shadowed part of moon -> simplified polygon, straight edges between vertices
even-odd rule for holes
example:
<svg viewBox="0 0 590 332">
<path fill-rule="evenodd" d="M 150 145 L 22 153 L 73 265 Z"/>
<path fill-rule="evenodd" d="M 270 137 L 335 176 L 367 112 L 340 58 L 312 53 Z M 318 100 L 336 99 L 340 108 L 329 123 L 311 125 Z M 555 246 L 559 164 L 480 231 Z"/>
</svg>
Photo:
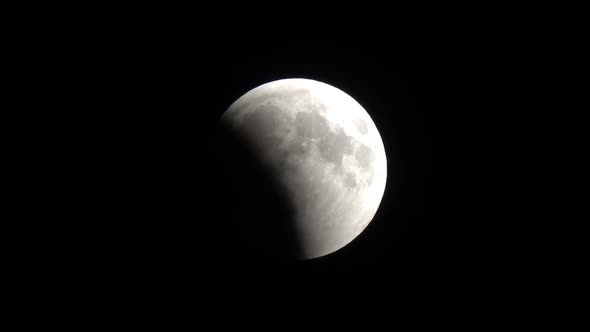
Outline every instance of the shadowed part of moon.
<svg viewBox="0 0 590 332">
<path fill-rule="evenodd" d="M 232 257 L 254 259 L 267 257 L 284 258 L 302 258 L 302 251 L 295 227 L 293 217 L 295 213 L 292 205 L 286 195 L 286 190 L 279 182 L 274 173 L 269 170 L 260 154 L 260 150 L 251 145 L 249 137 L 238 132 L 230 126 L 221 123 L 218 129 L 218 148 L 216 152 L 216 164 L 220 167 L 217 171 L 219 180 L 218 202 L 231 202 L 231 206 L 219 206 L 217 218 L 227 224 L 222 227 L 228 230 L 227 237 L 219 237 L 220 250 L 225 252 L 229 248 L 234 248 L 231 252 Z M 272 121 L 267 118 L 258 121 Z M 239 234 L 232 238 L 231 234 Z M 252 125 L 261 125 L 253 122 Z M 259 117 L 253 113 L 253 117 Z"/>
<path fill-rule="evenodd" d="M 283 139 L 280 135 L 281 128 L 282 128 L 286 125 L 285 115 L 279 112 L 273 112 L 272 109 L 268 109 L 265 107 L 261 107 L 257 110 L 249 113 L 244 116 L 242 130 L 246 130 L 248 134 L 244 137 L 248 137 L 249 143 L 261 153 L 265 151 L 277 151 Z"/>
</svg>

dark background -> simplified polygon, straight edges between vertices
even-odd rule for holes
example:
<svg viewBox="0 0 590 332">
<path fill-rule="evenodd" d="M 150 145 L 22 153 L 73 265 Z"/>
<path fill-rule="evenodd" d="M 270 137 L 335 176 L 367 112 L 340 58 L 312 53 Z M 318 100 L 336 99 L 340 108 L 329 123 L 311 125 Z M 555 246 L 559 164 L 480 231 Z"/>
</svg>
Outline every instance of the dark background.
<svg viewBox="0 0 590 332">
<path fill-rule="evenodd" d="M 524 153 L 518 136 L 522 120 L 530 114 L 534 59 L 529 50 L 529 25 L 519 9 L 467 7 L 442 1 L 415 5 L 394 4 L 386 9 L 344 4 L 340 11 L 318 9 L 312 12 L 306 4 L 272 13 L 233 7 L 231 14 L 221 10 L 134 8 L 111 12 L 108 20 L 100 18 L 69 42 L 73 51 L 65 56 L 75 66 L 72 81 L 77 98 L 85 111 L 79 115 L 79 133 L 92 139 L 78 143 L 81 156 L 75 164 L 83 166 L 79 187 L 93 194 L 78 196 L 81 220 L 89 220 L 78 226 L 76 239 L 83 247 L 80 260 L 116 274 L 186 281 L 198 277 L 234 276 L 285 268 L 291 272 L 346 270 L 351 274 L 394 275 L 407 280 L 450 280 L 460 284 L 465 276 L 489 277 L 519 268 L 536 259 L 526 235 L 533 223 L 511 209 L 523 202 L 518 189 L 524 186 L 518 161 Z M 232 255 L 242 250 L 230 221 L 222 219 L 222 209 L 232 209 L 232 201 L 213 201 L 219 191 L 218 166 L 210 159 L 215 150 L 214 131 L 219 118 L 232 102 L 252 88 L 273 80 L 296 77 L 314 79 L 333 85 L 355 98 L 369 113 L 381 133 L 388 159 L 388 181 L 380 208 L 368 228 L 349 245 L 331 255 L 305 262 L 286 262 Z"/>
</svg>

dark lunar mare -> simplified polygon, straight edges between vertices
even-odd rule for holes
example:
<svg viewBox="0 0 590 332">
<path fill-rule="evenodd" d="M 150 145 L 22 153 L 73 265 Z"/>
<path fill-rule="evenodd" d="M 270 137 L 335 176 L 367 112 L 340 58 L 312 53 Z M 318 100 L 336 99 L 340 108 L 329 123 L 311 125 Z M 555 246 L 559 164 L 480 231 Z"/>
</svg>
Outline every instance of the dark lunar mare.
<svg viewBox="0 0 590 332">
<path fill-rule="evenodd" d="M 261 158 L 252 147 L 247 138 L 242 136 L 228 125 L 222 122 L 217 126 L 215 155 L 216 171 L 215 178 L 221 179 L 215 189 L 216 218 L 210 222 L 222 222 L 226 224 L 220 226 L 225 229 L 219 236 L 219 247 L 229 259 L 250 260 L 260 260 L 280 258 L 290 259 L 301 257 L 302 253 L 297 237 L 294 221 L 294 209 L 288 202 L 285 189 L 281 187 L 277 177 L 260 162 Z"/>
</svg>

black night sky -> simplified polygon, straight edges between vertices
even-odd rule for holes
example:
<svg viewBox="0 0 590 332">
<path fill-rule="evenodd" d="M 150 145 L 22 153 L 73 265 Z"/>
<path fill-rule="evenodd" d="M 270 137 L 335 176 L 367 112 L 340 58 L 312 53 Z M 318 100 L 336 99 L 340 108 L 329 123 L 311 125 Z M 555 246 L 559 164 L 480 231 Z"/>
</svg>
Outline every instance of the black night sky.
<svg viewBox="0 0 590 332">
<path fill-rule="evenodd" d="M 326 20 L 315 17 L 297 20 L 298 10 L 284 19 L 215 17 L 211 22 L 182 15 L 155 19 L 140 18 L 131 25 L 108 32 L 113 38 L 102 41 L 110 47 L 94 49 L 92 71 L 103 83 L 96 101 L 104 128 L 98 144 L 110 158 L 97 161 L 96 181 L 101 202 L 95 212 L 104 222 L 88 235 L 102 246 L 92 248 L 93 257 L 113 270 L 153 272 L 171 280 L 175 274 L 185 281 L 196 275 L 215 274 L 218 269 L 230 269 L 234 273 L 285 266 L 301 270 L 363 265 L 368 270 L 443 276 L 450 273 L 472 273 L 497 264 L 518 266 L 523 249 L 515 241 L 530 224 L 505 213 L 514 193 L 502 185 L 516 176 L 507 171 L 519 151 L 510 144 L 511 123 L 523 115 L 530 97 L 530 65 L 524 33 L 500 31 L 484 8 L 466 8 L 439 2 L 422 6 L 395 6 L 383 11 L 347 9 L 347 13 L 335 13 Z M 241 250 L 230 222 L 222 218 L 222 209 L 232 210 L 231 196 L 224 202 L 213 202 L 220 181 L 215 176 L 218 166 L 211 162 L 217 121 L 231 103 L 254 87 L 273 80 L 294 77 L 314 79 L 330 84 L 350 94 L 368 111 L 382 135 L 388 159 L 388 182 L 380 208 L 366 230 L 352 243 L 334 254 L 308 262 L 293 263 L 232 257 Z"/>
</svg>

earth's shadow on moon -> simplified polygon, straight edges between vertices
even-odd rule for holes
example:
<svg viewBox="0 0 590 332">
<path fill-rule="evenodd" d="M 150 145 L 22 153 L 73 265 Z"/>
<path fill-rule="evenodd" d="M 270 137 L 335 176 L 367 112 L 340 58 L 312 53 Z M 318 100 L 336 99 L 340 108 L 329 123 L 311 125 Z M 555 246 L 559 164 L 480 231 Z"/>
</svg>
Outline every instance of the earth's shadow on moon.
<svg viewBox="0 0 590 332">
<path fill-rule="evenodd" d="M 296 231 L 294 219 L 294 208 L 289 202 L 286 192 L 280 185 L 277 177 L 267 170 L 246 138 L 241 136 L 228 125 L 220 122 L 216 130 L 215 166 L 216 177 L 221 181 L 216 187 L 214 200 L 216 207 L 217 222 L 222 222 L 219 246 L 228 260 L 247 261 L 257 261 L 261 262 L 271 260 L 294 261 L 303 257 L 303 251 Z"/>
</svg>

